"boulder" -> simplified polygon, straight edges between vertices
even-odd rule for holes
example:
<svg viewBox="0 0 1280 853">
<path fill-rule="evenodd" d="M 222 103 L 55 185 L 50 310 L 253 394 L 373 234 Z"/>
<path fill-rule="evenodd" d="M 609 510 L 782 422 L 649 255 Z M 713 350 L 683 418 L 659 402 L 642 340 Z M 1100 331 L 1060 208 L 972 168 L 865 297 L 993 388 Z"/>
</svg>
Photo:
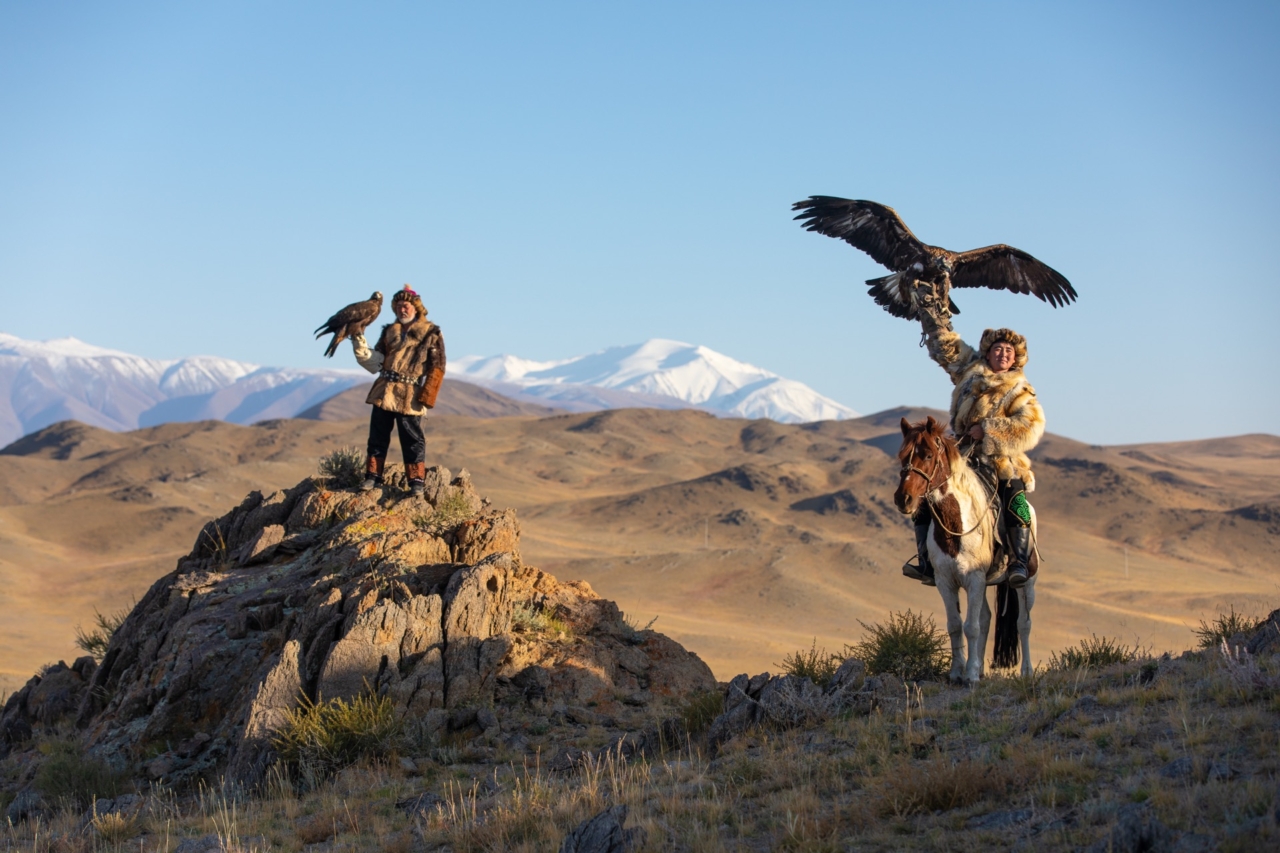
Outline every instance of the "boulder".
<svg viewBox="0 0 1280 853">
<path fill-rule="evenodd" d="M 138 779 L 178 786 L 223 777 L 240 784 L 256 785 L 275 758 L 272 739 L 291 712 L 307 701 L 349 700 L 368 691 L 390 699 L 395 711 L 426 737 L 447 730 L 480 739 L 477 754 L 503 737 L 516 744 L 529 719 L 546 713 L 565 724 L 613 725 L 625 717 L 643 729 L 653 705 L 678 705 L 697 692 L 716 688 L 713 675 L 702 661 L 660 633 L 630 630 L 617 607 L 581 582 L 564 583 L 522 562 L 515 512 L 492 507 L 475 493 L 468 474 L 432 468 L 424 500 L 390 486 L 370 492 L 328 490 L 312 481 L 266 496 L 254 492 L 225 516 L 205 524 L 189 554 L 148 590 L 112 638 L 100 666 L 88 659 L 49 668 L 10 699 L 0 717 L 0 750 L 23 744 L 35 729 L 75 719 L 87 753 Z M 545 630 L 532 614 L 552 614 L 565 629 Z M 645 711 L 623 700 L 642 695 Z"/>
</svg>

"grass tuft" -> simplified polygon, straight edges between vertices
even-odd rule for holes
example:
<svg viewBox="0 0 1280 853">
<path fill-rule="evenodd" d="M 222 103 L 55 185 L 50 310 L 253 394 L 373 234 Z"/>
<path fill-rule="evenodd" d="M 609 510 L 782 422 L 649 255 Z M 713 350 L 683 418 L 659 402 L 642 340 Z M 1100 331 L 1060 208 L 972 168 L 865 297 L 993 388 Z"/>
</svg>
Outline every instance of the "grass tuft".
<svg viewBox="0 0 1280 853">
<path fill-rule="evenodd" d="M 1204 649 L 1217 648 L 1223 641 L 1228 641 L 1237 634 L 1247 634 L 1253 632 L 1264 620 L 1237 613 L 1232 605 L 1228 613 L 1221 613 L 1210 622 L 1200 621 L 1199 628 L 1194 629 L 1199 648 Z"/>
<path fill-rule="evenodd" d="M 333 451 L 321 458 L 318 467 L 320 475 L 328 479 L 331 485 L 340 488 L 353 488 L 360 485 L 363 481 L 365 471 L 366 453 L 358 447 L 348 446 Z"/>
<path fill-rule="evenodd" d="M 572 631 L 568 624 L 554 615 L 529 603 L 519 603 L 514 606 L 512 613 L 512 629 L 519 632 L 546 633 L 556 636 L 569 637 Z"/>
<path fill-rule="evenodd" d="M 828 652 L 817 647 L 815 638 L 809 650 L 800 650 L 784 657 L 779 666 L 789 675 L 807 679 L 822 687 L 826 687 L 843 661 L 843 657 Z"/>
<path fill-rule="evenodd" d="M 45 757 L 35 775 L 34 788 L 49 802 L 73 806 L 78 809 L 87 808 L 95 799 L 115 797 L 123 789 L 123 778 L 104 762 L 84 755 L 78 743 L 70 740 L 51 740 L 40 745 L 40 751 Z"/>
<path fill-rule="evenodd" d="M 950 664 L 947 635 L 935 624 L 933 617 L 908 611 L 890 613 L 886 622 L 870 625 L 859 621 L 867 633 L 862 640 L 846 649 L 848 655 L 863 660 L 869 675 L 894 674 L 906 680 L 933 680 L 944 676 Z"/>
<path fill-rule="evenodd" d="M 393 703 L 388 697 L 363 695 L 349 701 L 338 698 L 319 703 L 304 700 L 300 706 L 289 713 L 272 741 L 282 760 L 303 770 L 303 774 L 323 778 L 364 759 L 382 757 L 393 751 L 402 734 L 402 724 L 395 716 Z"/>
<path fill-rule="evenodd" d="M 698 735 L 710 728 L 711 724 L 724 711 L 724 696 L 718 689 L 695 694 L 682 709 L 682 718 L 687 732 L 692 735 Z"/>
<path fill-rule="evenodd" d="M 1118 639 L 1099 637 L 1095 634 L 1090 639 L 1081 641 L 1078 645 L 1065 648 L 1061 653 L 1050 653 L 1049 668 L 1058 670 L 1099 669 L 1113 664 L 1131 662 L 1139 657 L 1139 650 L 1122 644 Z"/>
<path fill-rule="evenodd" d="M 91 629 L 87 630 L 78 625 L 75 629 L 76 645 L 100 663 L 108 648 L 111 638 L 124 622 L 131 609 L 123 609 L 107 616 L 94 609 L 95 616 L 94 625 Z"/>
<path fill-rule="evenodd" d="M 464 493 L 460 491 L 453 491 L 441 497 L 431 514 L 419 516 L 414 518 L 415 525 L 422 529 L 437 533 L 452 529 L 462 522 L 471 518 L 474 514 L 471 506 Z"/>
</svg>

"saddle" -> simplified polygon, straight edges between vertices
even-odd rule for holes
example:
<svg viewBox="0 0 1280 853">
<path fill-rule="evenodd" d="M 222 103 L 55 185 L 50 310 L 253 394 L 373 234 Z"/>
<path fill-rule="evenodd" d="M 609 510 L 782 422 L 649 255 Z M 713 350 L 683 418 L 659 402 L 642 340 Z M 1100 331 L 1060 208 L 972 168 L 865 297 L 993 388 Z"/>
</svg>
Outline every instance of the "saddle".
<svg viewBox="0 0 1280 853">
<path fill-rule="evenodd" d="M 966 436 L 957 442 L 958 449 L 983 486 L 988 503 L 996 514 L 994 553 L 992 563 L 987 573 L 987 581 L 990 586 L 1001 583 L 1006 579 L 1009 554 L 1006 539 L 1005 514 L 996 499 L 999 489 L 999 479 L 994 468 L 983 459 L 976 457 L 972 452 L 977 443 Z M 1033 547 L 1028 564 L 1028 577 L 1034 577 L 1038 570 L 1039 562 L 1038 550 Z"/>
</svg>

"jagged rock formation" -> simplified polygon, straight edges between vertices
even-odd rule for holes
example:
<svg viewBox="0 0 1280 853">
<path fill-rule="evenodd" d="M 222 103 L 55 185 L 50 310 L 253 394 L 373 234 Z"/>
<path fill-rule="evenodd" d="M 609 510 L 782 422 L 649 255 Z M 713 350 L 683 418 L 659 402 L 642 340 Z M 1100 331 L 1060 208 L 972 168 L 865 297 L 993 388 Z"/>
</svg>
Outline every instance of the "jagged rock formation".
<svg viewBox="0 0 1280 853">
<path fill-rule="evenodd" d="M 10 699 L 0 720 L 0 752 L 22 747 L 34 728 L 73 715 L 89 753 L 133 774 L 177 784 L 222 774 L 247 785 L 258 781 L 274 757 L 270 738 L 288 712 L 302 701 L 352 697 L 367 689 L 391 698 L 398 712 L 428 730 L 521 747 L 518 720 L 536 714 L 553 722 L 609 724 L 622 731 L 640 729 L 662 706 L 717 686 L 703 661 L 660 633 L 628 627 L 615 603 L 601 599 L 583 582 L 563 583 L 521 561 L 515 512 L 493 508 L 476 494 L 465 471 L 454 479 L 445 468 L 428 469 L 426 499 L 410 498 L 391 476 L 387 488 L 365 493 L 330 489 L 312 479 L 271 495 L 252 493 L 237 508 L 203 528 L 191 552 L 152 586 L 114 635 L 100 666 L 87 659 L 53 668 Z"/>
</svg>

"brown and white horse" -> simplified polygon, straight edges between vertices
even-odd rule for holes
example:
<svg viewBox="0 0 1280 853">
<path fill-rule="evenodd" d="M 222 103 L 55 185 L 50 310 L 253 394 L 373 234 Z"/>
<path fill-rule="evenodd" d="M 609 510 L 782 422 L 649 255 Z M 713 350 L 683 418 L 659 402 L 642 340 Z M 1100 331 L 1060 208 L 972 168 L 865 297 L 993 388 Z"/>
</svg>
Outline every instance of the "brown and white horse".
<svg viewBox="0 0 1280 853">
<path fill-rule="evenodd" d="M 1004 581 L 1004 559 L 997 556 L 995 526 L 999 507 L 976 473 L 966 463 L 953 439 L 944 434 L 944 426 L 931 417 L 924 423 L 910 424 L 902 418 L 903 443 L 898 455 L 902 465 L 899 485 L 894 494 L 895 505 L 903 514 L 914 515 L 923 500 L 932 516 L 927 546 L 937 588 L 943 600 L 952 650 L 951 682 L 975 685 L 984 673 L 984 654 L 992 613 L 985 594 L 989 581 L 998 584 L 994 665 L 1008 668 L 1017 664 L 1021 646 L 1022 676 L 1032 675 L 1029 646 L 1030 612 L 1034 602 L 1034 572 L 1026 585 L 1014 591 Z M 959 590 L 966 590 L 967 614 L 961 621 Z M 1034 541 L 1036 522 L 1032 509 L 1032 536 Z M 961 638 L 962 628 L 968 651 Z"/>
</svg>

